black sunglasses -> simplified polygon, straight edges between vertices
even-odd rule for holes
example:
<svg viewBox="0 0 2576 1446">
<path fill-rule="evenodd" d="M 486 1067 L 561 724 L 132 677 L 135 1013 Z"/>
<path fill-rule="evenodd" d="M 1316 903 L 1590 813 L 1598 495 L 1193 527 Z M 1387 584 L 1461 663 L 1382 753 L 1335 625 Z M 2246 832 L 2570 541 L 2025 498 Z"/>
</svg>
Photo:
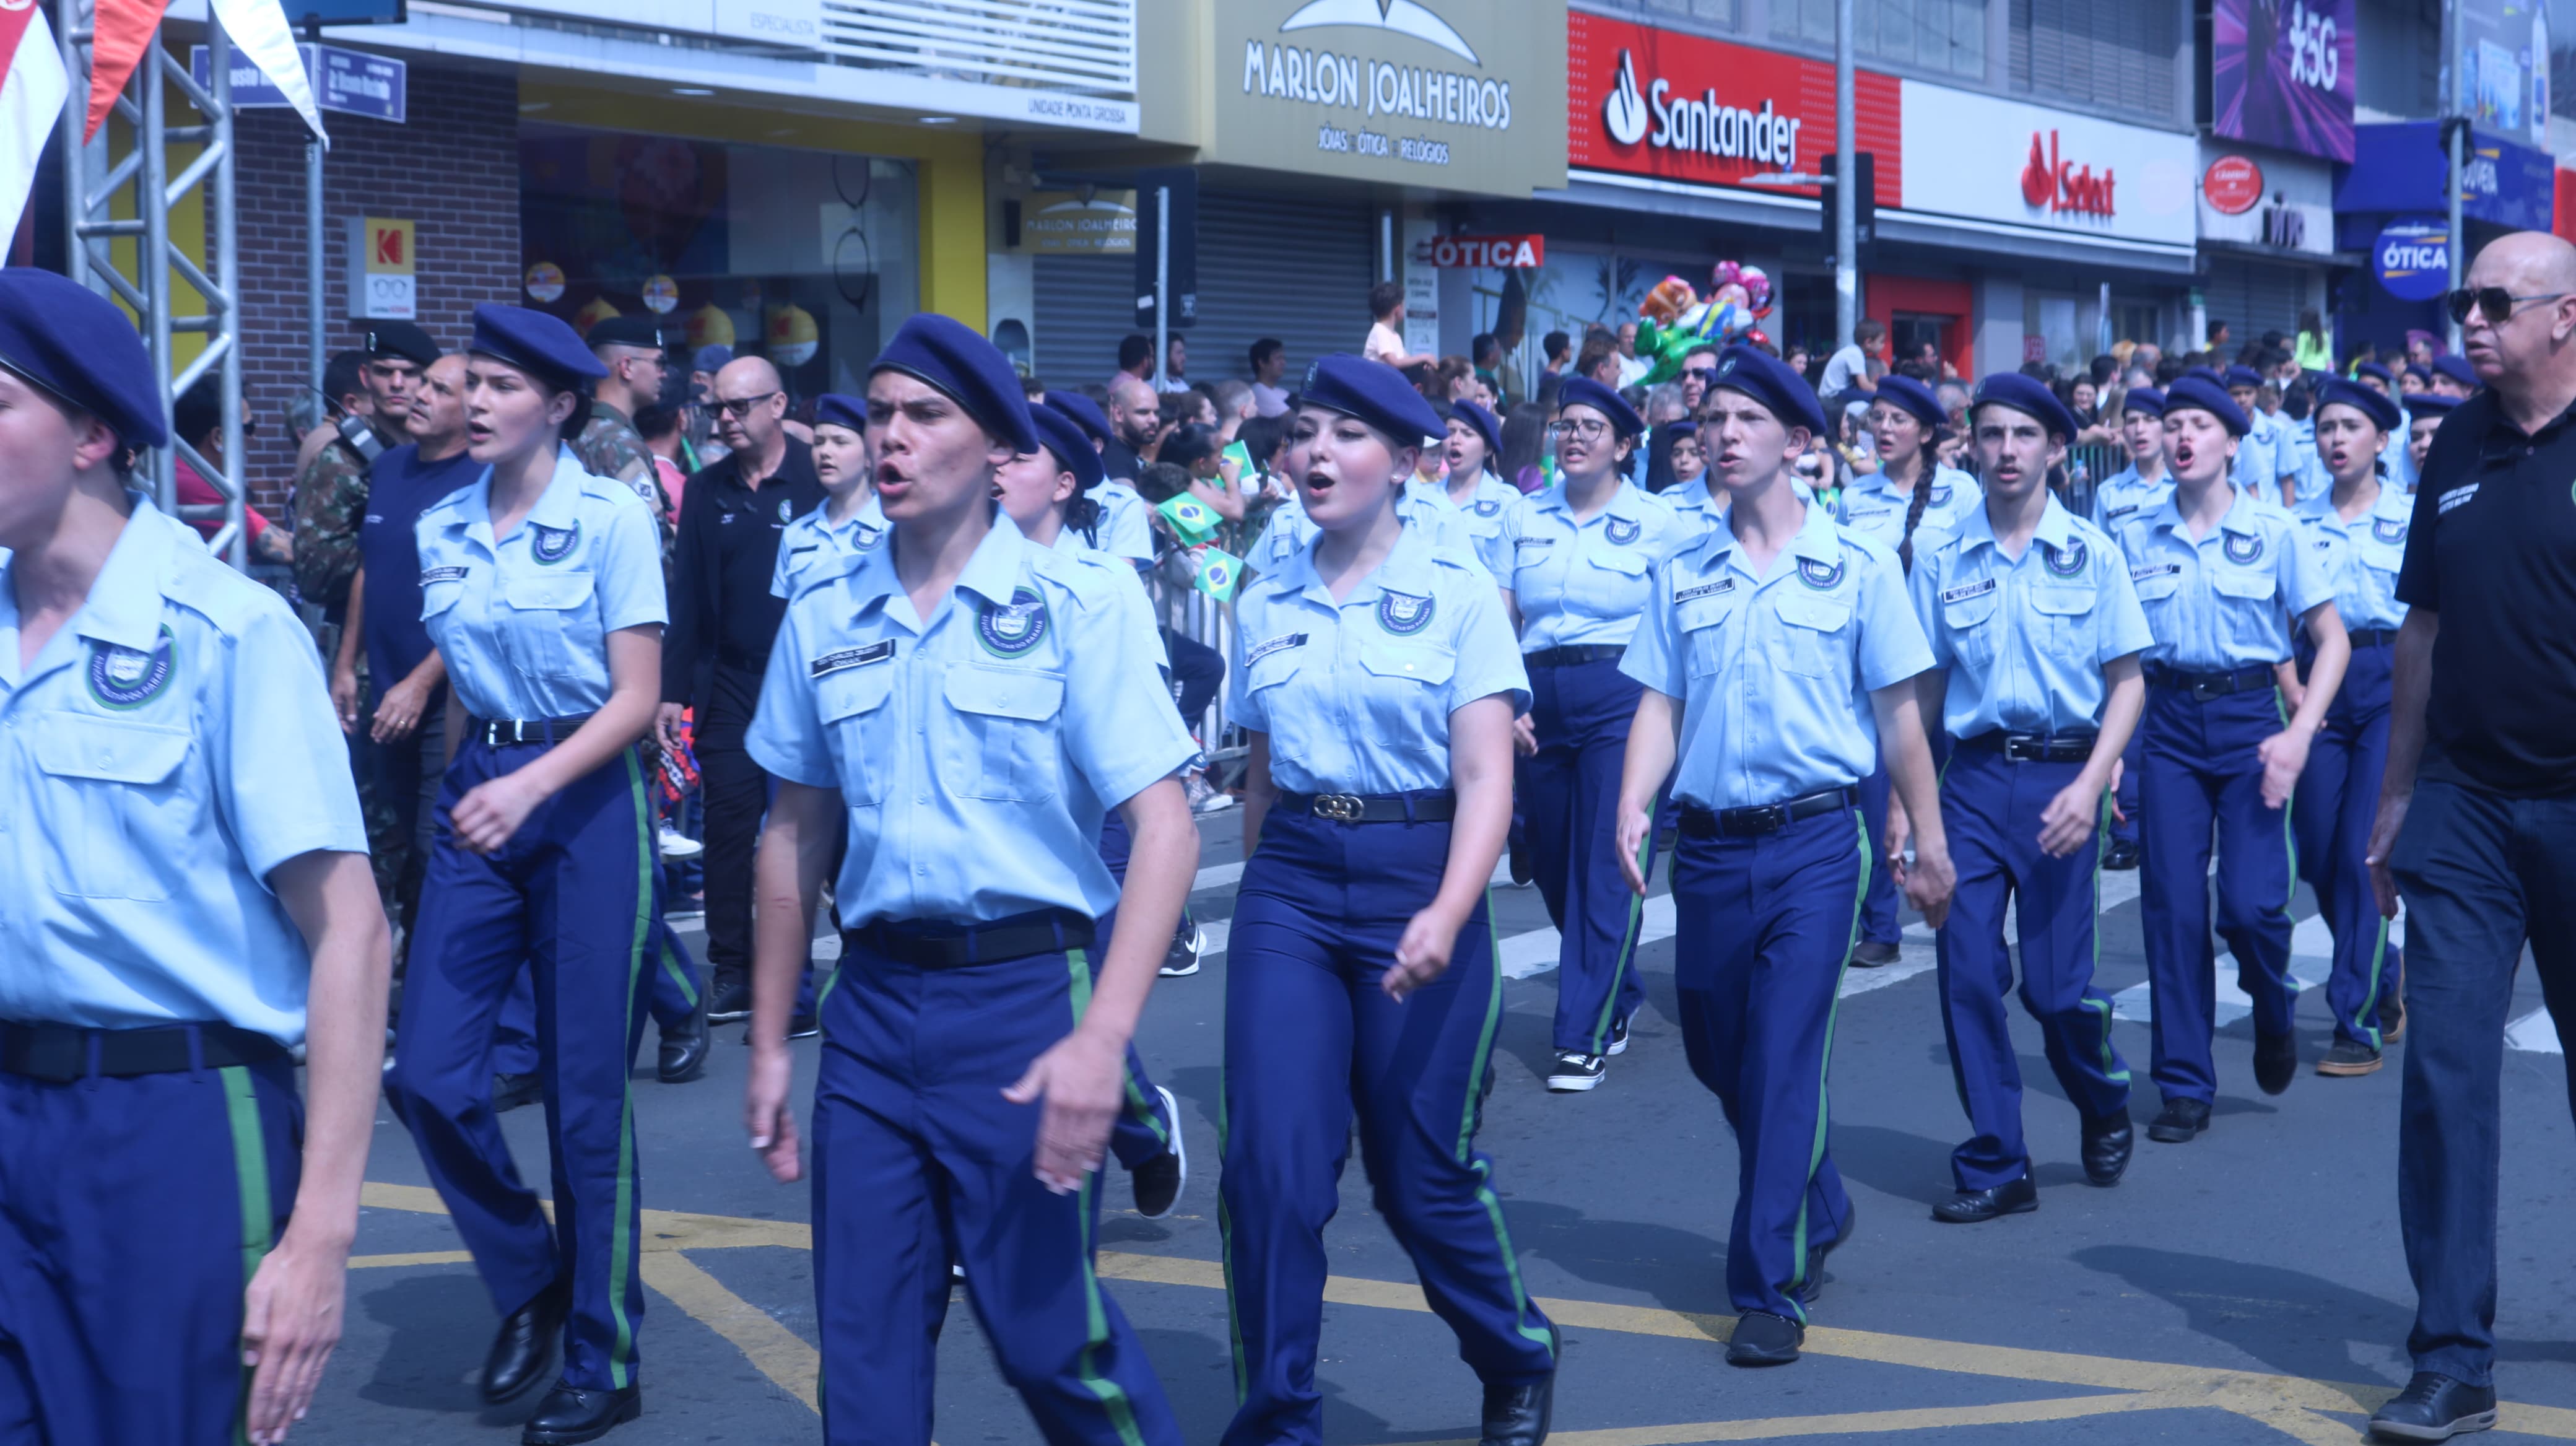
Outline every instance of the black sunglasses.
<svg viewBox="0 0 2576 1446">
<path fill-rule="evenodd" d="M 751 397 L 736 399 L 715 399 L 712 403 L 713 410 L 737 419 L 745 418 L 756 408 L 771 398 L 781 395 L 778 391 L 773 390 Z"/>
<path fill-rule="evenodd" d="M 2449 314 L 2454 322 L 2466 323 L 2473 310 L 2482 314 L 2490 325 L 2501 326 L 2515 314 L 2518 304 L 2554 300 L 2571 294 L 2563 292 L 2516 296 L 2500 285 L 2474 289 L 2462 288 L 2450 292 L 2446 299 Z"/>
</svg>

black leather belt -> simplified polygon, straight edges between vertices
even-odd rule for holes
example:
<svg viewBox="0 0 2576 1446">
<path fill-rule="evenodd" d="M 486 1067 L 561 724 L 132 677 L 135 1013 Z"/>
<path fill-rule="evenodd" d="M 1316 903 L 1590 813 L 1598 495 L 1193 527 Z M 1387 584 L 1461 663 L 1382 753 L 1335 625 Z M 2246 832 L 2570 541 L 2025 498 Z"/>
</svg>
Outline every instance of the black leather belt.
<svg viewBox="0 0 2576 1446">
<path fill-rule="evenodd" d="M 1775 833 L 1802 819 L 1854 806 L 1852 789 L 1835 788 L 1799 797 L 1777 804 L 1712 811 L 1684 804 L 1678 829 L 1685 836 L 1699 839 L 1718 837 L 1756 837 Z"/>
<path fill-rule="evenodd" d="M 2155 687 L 2187 692 L 2197 701 L 2207 701 L 2214 698 L 2275 687 L 2278 681 L 2271 666 L 2251 665 L 2228 672 L 2206 673 L 2187 672 L 2159 664 L 2150 664 L 2146 670 L 2147 680 Z"/>
<path fill-rule="evenodd" d="M 2355 648 L 2378 646 L 2392 646 L 2398 637 L 2398 629 L 2360 629 L 2347 632 L 2351 645 Z"/>
<path fill-rule="evenodd" d="M 1603 661 L 1616 661 L 1625 655 L 1626 646 L 1576 645 L 1535 650 L 1524 654 L 1524 668 L 1548 668 L 1573 666 Z"/>
<path fill-rule="evenodd" d="M 93 1076 L 128 1077 L 268 1063 L 289 1059 L 288 1051 L 271 1038 L 225 1024 L 212 1022 L 126 1029 L 91 1029 L 59 1024 L 0 1023 L 0 1071 L 53 1083 L 68 1083 Z"/>
<path fill-rule="evenodd" d="M 1065 909 L 1043 909 L 990 921 L 971 924 L 878 921 L 843 931 L 844 956 L 861 948 L 909 966 L 925 969 L 943 969 L 995 963 L 1091 946 L 1096 938 L 1096 922 L 1087 915 Z"/>
<path fill-rule="evenodd" d="M 571 717 L 528 720 L 497 720 L 469 717 L 466 726 L 466 738 L 493 746 L 560 743 L 596 715 L 586 714 Z"/>
<path fill-rule="evenodd" d="M 2085 762 L 2091 758 L 2097 737 L 2094 733 L 2062 733 L 2056 734 L 2012 733 L 2001 730 L 1992 730 L 1975 736 L 1956 740 L 1956 748 L 1972 752 L 1998 753 L 2012 762 Z"/>
<path fill-rule="evenodd" d="M 1456 794 L 1451 790 L 1378 795 L 1280 793 L 1279 800 L 1285 808 L 1331 821 L 1346 823 L 1420 822 L 1452 821 L 1456 814 Z"/>
</svg>

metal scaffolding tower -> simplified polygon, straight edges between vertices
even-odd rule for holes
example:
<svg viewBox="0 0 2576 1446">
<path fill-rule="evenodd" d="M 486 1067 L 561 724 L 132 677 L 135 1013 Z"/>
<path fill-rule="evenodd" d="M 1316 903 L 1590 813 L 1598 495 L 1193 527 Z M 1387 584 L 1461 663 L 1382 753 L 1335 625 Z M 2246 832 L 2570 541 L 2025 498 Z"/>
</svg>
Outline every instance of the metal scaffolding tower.
<svg viewBox="0 0 2576 1446">
<path fill-rule="evenodd" d="M 63 116 L 68 275 L 134 310 L 160 386 L 165 417 L 172 400 L 212 373 L 220 379 L 221 466 L 212 465 L 187 438 L 142 454 L 136 476 L 163 510 L 188 521 L 220 520 L 209 549 L 239 568 L 246 564 L 242 351 L 236 211 L 236 156 L 231 95 L 231 47 L 220 23 L 208 15 L 208 86 L 199 87 L 186 66 L 169 58 L 158 30 L 114 105 L 125 129 L 103 124 L 95 141 L 83 144 L 92 73 L 94 0 L 62 0 L 59 30 L 69 88 Z M 194 191 L 201 191 L 212 270 L 171 241 L 169 215 Z M 182 507 L 177 502 L 175 466 L 182 457 L 222 495 L 220 503 Z M 183 371 L 175 371 L 174 337 L 201 334 L 206 346 Z M 204 298 L 203 313 L 179 316 L 174 308 L 173 276 Z M 165 113 L 172 88 L 203 118 L 199 123 L 172 125 Z M 172 147 L 202 147 L 174 178 Z M 119 266 L 119 242 L 127 243 L 131 272 Z"/>
</svg>

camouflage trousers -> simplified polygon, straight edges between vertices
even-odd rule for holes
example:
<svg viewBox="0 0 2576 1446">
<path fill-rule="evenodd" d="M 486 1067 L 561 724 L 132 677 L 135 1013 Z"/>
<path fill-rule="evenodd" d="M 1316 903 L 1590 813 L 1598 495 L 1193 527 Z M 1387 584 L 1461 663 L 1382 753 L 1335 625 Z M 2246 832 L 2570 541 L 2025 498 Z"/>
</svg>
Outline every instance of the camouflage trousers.
<svg viewBox="0 0 2576 1446">
<path fill-rule="evenodd" d="M 364 719 L 372 716 L 376 699 L 371 689 L 358 734 L 352 740 L 352 754 L 377 888 L 396 941 L 394 963 L 399 978 L 411 926 L 416 917 L 435 824 L 434 805 L 443 772 L 445 696 L 443 687 L 434 694 L 413 735 L 379 744 L 366 736 Z"/>
</svg>

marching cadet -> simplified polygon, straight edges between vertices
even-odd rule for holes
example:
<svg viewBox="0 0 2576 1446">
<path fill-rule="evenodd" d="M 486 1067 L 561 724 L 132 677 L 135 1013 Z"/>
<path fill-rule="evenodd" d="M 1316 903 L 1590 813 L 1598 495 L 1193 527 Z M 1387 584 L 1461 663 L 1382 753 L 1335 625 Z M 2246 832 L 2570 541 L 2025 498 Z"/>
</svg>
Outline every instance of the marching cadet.
<svg viewBox="0 0 2576 1446">
<path fill-rule="evenodd" d="M 1000 1366 L 1051 1443 L 1178 1446 L 1181 1434 L 1134 1331 L 1094 1275 L 1095 1173 L 1126 1087 L 1126 1048 L 1196 870 L 1196 833 L 1178 775 L 1197 751 L 1171 710 L 1134 706 L 1161 685 L 1152 622 L 1135 587 L 1024 537 L 993 499 L 997 471 L 1040 447 L 1018 379 L 998 349 L 953 319 L 926 313 L 907 320 L 876 359 L 868 381 L 869 452 L 889 529 L 880 543 L 802 581 L 772 655 L 749 745 L 779 786 L 761 845 L 747 1131 L 776 1179 L 801 1178 L 785 1033 L 820 886 L 844 817 L 849 839 L 836 890 L 844 950 L 822 1002 L 824 1040 L 813 1108 L 814 1265 L 827 1441 L 929 1443 L 937 1337 L 953 1251 Z M 1135 850 L 1123 897 L 1096 849 L 1108 806 L 1127 814 Z M 1121 905 L 1096 978 L 1087 960 L 1111 904 Z"/>
<path fill-rule="evenodd" d="M 1984 380 L 1969 414 L 1985 504 L 1916 557 L 1909 590 L 1936 662 L 1917 682 L 1925 715 L 1939 718 L 1952 741 L 1939 789 L 1944 832 L 1957 874 L 1956 892 L 1938 937 L 1940 997 L 1955 1083 L 1975 1133 L 1951 1157 L 1956 1194 L 1932 1207 L 1936 1221 L 1972 1224 L 2037 1209 L 2036 1182 L 2022 1128 L 2022 1081 L 2004 1010 L 2014 968 L 2004 932 L 2007 907 L 2017 913 L 2022 1004 L 2041 1026 L 2049 1066 L 2081 1117 L 2080 1156 L 2088 1180 L 2103 1187 L 2118 1183 L 2132 1156 L 2128 1070 L 2112 1043 L 2112 1000 L 2093 983 L 2105 793 L 2145 698 L 2138 656 L 2152 641 L 2117 546 L 2099 528 L 2068 513 L 2045 483 L 2080 426 L 2045 384 L 2008 372 Z"/>
<path fill-rule="evenodd" d="M 2208 888 L 2213 828 L 2218 842 L 2217 929 L 2236 959 L 2240 984 L 2253 1003 L 2256 1083 L 2269 1095 L 2286 1090 L 2297 1068 L 2288 964 L 2291 943 L 2292 841 L 2287 809 L 2313 740 L 2346 670 L 2349 648 L 2326 575 L 2289 513 L 2229 484 L 2234 448 L 2251 424 L 2226 391 L 2201 376 L 2185 375 L 2167 389 L 2164 431 L 2176 490 L 2157 510 L 2133 515 L 2118 535 L 2155 641 L 2147 656 L 2141 776 L 2142 915 L 2153 1006 L 2153 1075 L 2165 1101 L 2148 1132 L 2157 1142 L 2186 1143 L 2208 1127 L 2216 1085 L 2212 1056 L 2216 983 Z M 2306 627 L 2317 648 L 2304 696 L 2294 715 L 2278 690 L 2274 670 L 2290 659 L 2293 624 Z"/>
<path fill-rule="evenodd" d="M 132 449 L 167 444 L 152 362 L 121 311 L 79 285 L 29 267 L 0 276 L 0 734 L 0 1191 L 0 1383 L 10 1440 L 127 1445 L 282 1440 L 304 1415 L 338 1335 L 382 1058 L 389 939 L 367 861 L 358 803 L 311 638 L 280 598 L 209 557 L 196 533 L 126 486 Z M 306 1049 L 306 1097 L 299 1101 L 293 1048 Z"/>
<path fill-rule="evenodd" d="M 418 525 L 424 617 L 450 673 L 448 736 L 456 741 L 438 805 L 447 822 L 434 847 L 407 971 L 398 1057 L 386 1085 L 503 1319 L 480 1378 L 486 1400 L 509 1401 L 537 1382 L 562 1338 L 562 1374 L 522 1433 L 529 1446 L 592 1440 L 640 1413 L 636 1339 L 644 1302 L 638 1271 L 640 1216 L 630 1072 L 646 1012 L 660 913 L 653 821 L 640 742 L 654 715 L 666 602 L 651 508 L 624 484 L 588 473 L 563 443 L 578 428 L 598 362 L 564 322 L 533 309 L 489 304 L 475 308 L 467 391 L 469 449 L 486 473 L 424 514 Z M 554 1225 L 519 1176 L 490 1104 L 493 1025 L 523 964 L 531 971 L 553 1178 Z"/>
<path fill-rule="evenodd" d="M 1229 950 L 1221 1200 L 1239 1409 L 1222 1439 L 1229 1446 L 1322 1442 L 1322 1399 L 1314 1380 L 1328 1265 L 1321 1234 L 1337 1210 L 1353 1115 L 1376 1202 L 1483 1385 L 1482 1439 L 1486 1446 L 1538 1446 L 1549 1431 L 1557 1333 L 1524 1291 L 1485 1157 L 1473 1147 L 1503 988 L 1485 893 L 1510 823 L 1513 718 L 1527 698 L 1526 679 L 1491 575 L 1462 547 L 1409 523 L 1397 501 L 1439 416 L 1399 373 L 1377 361 L 1337 354 L 1316 363 L 1300 394 L 1288 454 L 1314 536 L 1239 598 L 1233 695 L 1250 746 L 1244 824 L 1247 856 Z"/>
<path fill-rule="evenodd" d="M 1155 555 L 1149 507 L 1128 479 L 1108 479 L 1092 491 L 1097 514 L 1086 533 L 1097 550 L 1129 561 L 1141 569 L 1151 565 Z M 1116 436 L 1099 404 L 1077 391 L 1048 390 L 1043 405 L 1074 420 L 1098 455 Z"/>
<path fill-rule="evenodd" d="M 1452 536 L 1465 542 L 1480 559 L 1500 530 L 1503 511 L 1521 499 L 1521 492 L 1498 476 L 1501 422 L 1494 414 L 1473 401 L 1461 399 L 1448 404 L 1444 414 L 1446 478 L 1442 481 L 1408 480 L 1404 490 L 1405 499 L 1426 501 L 1446 509 L 1456 525 Z"/>
<path fill-rule="evenodd" d="M 1501 532 L 1501 520 L 1523 498 L 1519 491 L 1491 477 L 1478 482 L 1463 502 L 1446 489 L 1457 475 L 1445 480 L 1410 475 L 1399 490 L 1395 505 L 1403 519 L 1443 544 L 1463 547 L 1483 567 Z M 1301 493 L 1277 507 L 1245 556 L 1246 570 L 1255 574 L 1285 568 L 1313 541 L 1319 529 L 1307 515 Z M 1476 434 L 1468 447 L 1486 445 L 1488 458 L 1499 455 L 1499 424 L 1493 426 L 1494 440 L 1488 445 L 1482 430 L 1494 420 L 1471 402 L 1461 404 L 1480 416 L 1461 420 L 1455 412 L 1433 411 L 1444 424 L 1416 444 L 1422 455 L 1416 467 L 1438 461 L 1446 445 L 1433 440 L 1461 431 Z"/>
<path fill-rule="evenodd" d="M 2362 1076 L 2381 1067 L 2383 1046 L 2403 1030 L 2397 987 L 2402 962 L 2389 941 L 2364 862 L 2386 760 L 2396 635 L 2407 609 L 2394 596 L 2411 522 L 2413 500 L 2381 476 L 2381 450 L 2402 419 L 2397 404 L 2381 392 L 2334 379 L 2323 386 L 2317 416 L 2319 455 L 2332 481 L 2331 490 L 2303 502 L 2297 514 L 2334 588 L 2336 613 L 2346 626 L 2351 651 L 2349 667 L 2312 744 L 2307 767 L 2299 777 L 2294 812 L 2301 875 L 2312 885 L 2332 936 L 2333 971 L 2326 992 L 2336 1023 L 2334 1040 L 2316 1068 L 2323 1076 Z M 2298 649 L 2303 676 L 2315 670 L 2315 649 Z"/>
<path fill-rule="evenodd" d="M 782 534 L 771 589 L 773 596 L 790 599 L 803 575 L 836 566 L 842 559 L 876 545 L 888 524 L 870 481 L 865 432 L 865 399 L 829 392 L 816 398 L 811 449 L 815 473 L 827 496 L 823 504 L 792 519 Z"/>
<path fill-rule="evenodd" d="M 1864 414 L 1881 462 L 1879 472 L 1857 478 L 1840 496 L 1837 520 L 1848 529 L 1875 539 L 1909 562 L 1919 531 L 1948 532 L 1979 508 L 1983 498 L 1978 482 L 1963 472 L 1938 465 L 1934 457 L 1949 419 L 1932 389 L 1911 378 L 1892 374 L 1878 378 L 1876 397 Z M 1874 851 L 1859 943 L 1851 962 L 1860 967 L 1883 967 L 1900 958 L 1896 889 L 1887 856 Z M 1887 832 L 1890 789 L 1887 771 L 1881 766 L 1860 782 L 1861 803 L 1872 849 L 1878 851 Z"/>
<path fill-rule="evenodd" d="M 2417 407 L 2419 394 L 2400 395 L 2397 380 L 2387 366 L 2366 360 L 2353 367 L 2353 380 L 2399 403 L 2400 425 L 2382 450 L 2383 480 L 2410 495 L 2414 493 L 2420 456 L 2411 446 L 2415 418 L 2423 414 Z M 2442 398 L 2438 413 L 2446 413 L 2456 398 Z"/>
<path fill-rule="evenodd" d="M 2415 490 L 2435 435 L 2442 421 L 2465 399 L 2446 395 L 2408 393 L 2403 398 L 2404 409 L 2409 421 L 2403 454 L 2405 465 L 2402 473 L 2392 467 L 2388 476 L 2403 479 L 2402 490 L 2411 495 Z"/>
<path fill-rule="evenodd" d="M 2158 509 L 2174 489 L 2165 459 L 2163 417 L 2166 394 L 2153 387 L 2137 387 L 2124 392 L 2121 426 L 2122 440 L 2131 457 L 2130 465 L 2097 485 L 2092 522 L 2108 536 L 2116 538 L 2133 515 Z M 2142 732 L 2132 727 L 2122 761 L 2108 843 L 2102 854 L 2102 869 L 2127 872 L 2138 867 L 2138 780 L 2142 763 Z"/>
<path fill-rule="evenodd" d="M 1726 1359 L 1744 1367 L 1795 1361 L 1826 1256 L 1850 1238 L 1854 1215 L 1828 1148 L 1827 1078 L 1838 987 L 1851 953 L 1871 858 L 1856 787 L 1884 758 L 1914 824 L 1916 859 L 1900 883 L 1935 928 L 1946 912 L 1952 881 L 1914 678 L 1933 663 L 1892 549 L 1838 525 L 1794 489 L 1795 460 L 1827 423 L 1811 389 L 1786 363 L 1739 345 L 1721 361 L 1702 426 L 1718 484 L 1731 496 L 1726 522 L 1654 569 L 1651 600 L 1620 668 L 1641 685 L 1617 803 L 1616 856 L 1634 896 L 1643 897 L 1653 801 L 1669 773 L 1681 816 L 1673 869 L 1679 1019 L 1692 1071 L 1718 1097 L 1739 1142 L 1739 1189 L 1728 1241 L 1726 1289 L 1738 1315 Z"/>
<path fill-rule="evenodd" d="M 1508 505 L 1485 561 L 1511 606 L 1531 687 L 1530 710 L 1516 727 L 1517 793 L 1533 877 L 1562 940 L 1548 1089 L 1590 1091 L 1606 1079 L 1606 1059 L 1627 1049 L 1631 1019 L 1645 997 L 1633 965 L 1642 908 L 1623 885 L 1623 870 L 1652 871 L 1651 830 L 1634 858 L 1614 859 L 1619 771 L 1641 688 L 1617 666 L 1649 601 L 1652 568 L 1703 530 L 1622 476 L 1645 423 L 1615 392 L 1588 377 L 1567 377 L 1550 431 L 1560 472 L 1557 484 Z"/>
<path fill-rule="evenodd" d="M 997 469 L 994 493 L 1002 511 L 1028 540 L 1103 571 L 1115 586 L 1133 588 L 1144 598 L 1142 579 L 1130 565 L 1097 550 L 1084 530 L 1096 522 L 1100 507 L 1094 496 L 1106 479 L 1100 456 L 1071 417 L 1037 404 L 1028 410 L 1040 447 Z M 1110 1141 L 1111 1152 L 1128 1172 L 1137 1214 L 1146 1219 L 1165 1219 L 1175 1209 L 1187 1179 L 1187 1158 L 1176 1097 L 1150 1079 L 1131 1041 L 1127 1054 L 1127 1085 Z M 1133 842 L 1122 815 L 1111 809 L 1105 813 L 1099 842 L 1102 858 L 1117 883 L 1123 888 Z M 1115 905 L 1096 924 L 1096 937 L 1114 937 Z M 1085 953 L 1096 980 L 1103 957 L 1097 950 Z M 1163 648 L 1158 630 L 1147 645 L 1150 652 Z"/>
<path fill-rule="evenodd" d="M 2284 484 L 2293 482 L 2297 470 L 2294 440 L 2285 421 L 2258 406 L 2266 382 L 2251 366 L 2233 365 L 2220 374 L 2226 394 L 2248 423 L 2231 466 L 2230 478 L 2240 490 L 2266 503 L 2282 505 L 2287 492 Z"/>
</svg>

